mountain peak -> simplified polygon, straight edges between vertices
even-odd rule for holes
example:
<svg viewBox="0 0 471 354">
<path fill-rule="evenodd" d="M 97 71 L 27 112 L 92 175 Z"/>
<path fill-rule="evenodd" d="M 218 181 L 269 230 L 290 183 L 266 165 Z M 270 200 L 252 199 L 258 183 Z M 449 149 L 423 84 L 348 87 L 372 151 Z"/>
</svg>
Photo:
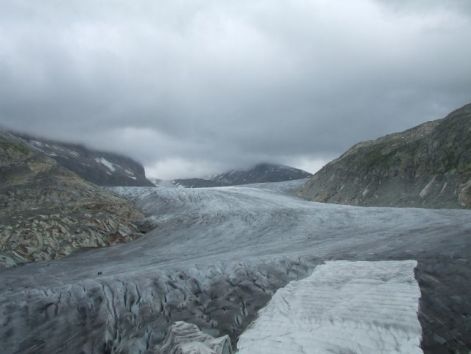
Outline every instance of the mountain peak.
<svg viewBox="0 0 471 354">
<path fill-rule="evenodd" d="M 208 187 L 225 186 L 249 184 L 255 183 L 276 182 L 286 181 L 306 178 L 312 176 L 311 174 L 305 171 L 288 166 L 265 162 L 263 162 L 244 169 L 233 169 L 206 179 L 204 178 L 176 179 L 173 183 L 186 187 Z"/>
</svg>

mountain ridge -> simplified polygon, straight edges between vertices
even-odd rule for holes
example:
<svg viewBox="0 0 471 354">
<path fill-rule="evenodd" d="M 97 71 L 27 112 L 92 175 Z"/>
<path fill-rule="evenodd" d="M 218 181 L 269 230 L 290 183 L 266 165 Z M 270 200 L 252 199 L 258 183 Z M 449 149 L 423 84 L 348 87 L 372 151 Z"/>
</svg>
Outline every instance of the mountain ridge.
<svg viewBox="0 0 471 354">
<path fill-rule="evenodd" d="M 27 134 L 15 132 L 8 132 L 22 140 L 32 148 L 41 152 L 57 161 L 62 166 L 74 172 L 86 180 L 100 186 L 153 186 L 154 184 L 146 178 L 144 167 L 138 162 L 129 157 L 116 153 L 92 149 L 82 144 L 71 143 L 45 138 L 33 136 Z"/>
<path fill-rule="evenodd" d="M 312 174 L 296 168 L 279 164 L 269 163 L 259 163 L 245 169 L 234 169 L 206 178 L 197 178 L 177 179 L 173 181 L 174 184 L 191 188 L 214 187 L 240 185 L 257 183 L 278 182 L 294 180 L 306 178 L 312 176 Z"/>
<path fill-rule="evenodd" d="M 356 144 L 339 157 L 322 168 L 298 191 L 298 195 L 313 201 L 368 206 L 426 207 L 435 208 L 471 208 L 471 103 L 450 113 L 444 118 L 427 122 L 407 130 Z"/>
</svg>

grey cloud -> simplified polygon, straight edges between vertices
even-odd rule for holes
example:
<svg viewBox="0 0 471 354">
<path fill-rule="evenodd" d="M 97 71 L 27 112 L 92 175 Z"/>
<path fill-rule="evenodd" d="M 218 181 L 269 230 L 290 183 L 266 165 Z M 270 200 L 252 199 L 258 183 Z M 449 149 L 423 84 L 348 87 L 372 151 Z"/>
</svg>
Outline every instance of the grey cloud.
<svg viewBox="0 0 471 354">
<path fill-rule="evenodd" d="M 454 12 L 458 13 L 462 15 L 471 15 L 471 3 L 467 0 L 450 0 L 446 1 L 436 0 L 396 0 L 394 1 L 380 0 L 385 5 L 397 11 L 405 12 L 420 13 L 440 12 L 447 11 Z"/>
<path fill-rule="evenodd" d="M 94 147 L 120 151 L 144 162 L 153 173 L 166 176 L 207 172 L 266 160 L 298 164 L 315 166 L 337 155 L 356 142 L 412 126 L 426 120 L 441 117 L 450 110 L 471 101 L 471 48 L 467 44 L 471 32 L 468 1 L 428 2 L 418 0 L 394 2 L 363 0 L 353 2 L 318 0 L 310 2 L 284 1 L 134 1 L 124 0 L 113 2 L 47 0 L 40 5 L 29 2 L 11 2 L 2 5 L 0 16 L 0 124 L 12 129 L 90 144 Z"/>
</svg>

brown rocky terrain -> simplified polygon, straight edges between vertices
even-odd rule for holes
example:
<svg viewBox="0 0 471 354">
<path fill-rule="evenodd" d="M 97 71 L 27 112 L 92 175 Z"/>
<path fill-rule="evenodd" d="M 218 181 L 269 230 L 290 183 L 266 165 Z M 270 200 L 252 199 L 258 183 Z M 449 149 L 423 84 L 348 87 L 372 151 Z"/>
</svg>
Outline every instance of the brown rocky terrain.
<svg viewBox="0 0 471 354">
<path fill-rule="evenodd" d="M 437 208 L 471 208 L 471 103 L 453 112 L 443 119 L 428 122 L 403 132 L 385 136 L 375 140 L 359 143 L 335 160 L 329 163 L 311 178 L 299 191 L 299 195 L 310 200 L 322 202 L 370 206 L 422 207 Z"/>
<path fill-rule="evenodd" d="M 141 213 L 125 200 L 84 180 L 72 172 L 62 167 L 54 160 L 39 151 L 33 149 L 15 136 L 8 133 L 0 132 L 0 268 L 31 261 L 49 260 L 62 257 L 82 248 L 107 246 L 131 240 L 139 236 L 139 224 L 143 217 Z"/>
</svg>

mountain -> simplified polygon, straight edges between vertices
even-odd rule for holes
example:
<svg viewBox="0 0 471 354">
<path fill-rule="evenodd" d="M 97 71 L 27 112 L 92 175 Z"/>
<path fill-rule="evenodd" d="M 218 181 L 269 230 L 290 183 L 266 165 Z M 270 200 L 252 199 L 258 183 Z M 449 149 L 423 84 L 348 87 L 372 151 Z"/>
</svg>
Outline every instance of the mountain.
<svg viewBox="0 0 471 354">
<path fill-rule="evenodd" d="M 421 207 L 440 208 L 471 208 L 471 103 L 441 119 L 429 122 L 403 132 L 385 136 L 378 139 L 357 144 L 337 159 L 329 163 L 312 177 L 299 191 L 299 195 L 310 200 L 333 203 L 373 206 Z"/>
<path fill-rule="evenodd" d="M 196 188 L 215 187 L 222 186 L 224 185 L 210 179 L 196 178 L 189 178 L 187 179 L 177 179 L 173 180 L 173 184 L 189 188 Z"/>
<path fill-rule="evenodd" d="M 212 177 L 207 179 L 200 178 L 182 179 L 174 180 L 174 184 L 193 188 L 206 187 L 227 186 L 271 182 L 277 182 L 301 179 L 312 176 L 311 174 L 305 171 L 287 166 L 276 164 L 264 163 L 260 163 L 248 169 L 242 170 L 232 170 Z"/>
<path fill-rule="evenodd" d="M 131 240 L 140 235 L 140 226 L 143 216 L 131 203 L 82 179 L 78 175 L 63 167 L 55 160 L 36 149 L 32 148 L 21 139 L 9 133 L 0 132 L 0 268 L 31 261 L 48 260 L 65 256 L 80 248 L 106 246 Z"/>
<path fill-rule="evenodd" d="M 57 161 L 62 166 L 74 172 L 86 180 L 95 184 L 103 186 L 154 186 L 146 177 L 143 166 L 130 158 L 113 153 L 99 151 L 90 149 L 81 145 L 59 142 L 47 139 L 20 134 L 12 133 L 16 136 L 35 149 L 43 153 Z"/>
</svg>

